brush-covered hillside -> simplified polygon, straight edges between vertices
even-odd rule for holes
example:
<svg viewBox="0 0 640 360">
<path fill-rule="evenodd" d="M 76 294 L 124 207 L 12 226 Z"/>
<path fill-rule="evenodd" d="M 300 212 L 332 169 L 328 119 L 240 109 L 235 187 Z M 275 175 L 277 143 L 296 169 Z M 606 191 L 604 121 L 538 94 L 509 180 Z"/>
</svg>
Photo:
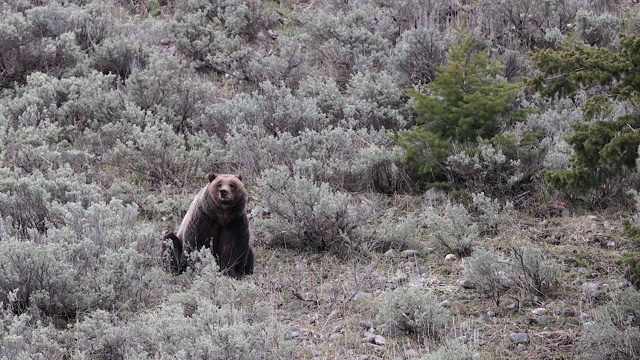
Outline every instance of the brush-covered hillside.
<svg viewBox="0 0 640 360">
<path fill-rule="evenodd" d="M 309 0 L 305 1 L 229 0 L 0 0 L 0 359 L 636 359 L 640 357 L 640 167 L 640 6 L 630 1 L 569 0 L 561 1 L 507 0 Z M 210 172 L 240 174 L 249 195 L 247 212 L 255 261 L 254 273 L 237 281 L 220 273 L 210 251 L 193 252 L 194 264 L 180 276 L 171 274 L 161 250 L 165 233 L 175 231 Z"/>
</svg>

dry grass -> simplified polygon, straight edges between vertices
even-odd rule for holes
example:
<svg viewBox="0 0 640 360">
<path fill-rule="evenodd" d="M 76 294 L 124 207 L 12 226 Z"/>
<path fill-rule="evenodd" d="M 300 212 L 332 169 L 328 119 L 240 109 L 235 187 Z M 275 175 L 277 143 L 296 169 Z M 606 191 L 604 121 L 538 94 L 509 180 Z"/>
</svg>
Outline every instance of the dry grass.
<svg viewBox="0 0 640 360">
<path fill-rule="evenodd" d="M 578 357 L 581 352 L 577 344 L 582 328 L 580 314 L 588 312 L 625 286 L 621 272 L 613 262 L 627 245 L 619 229 L 619 222 L 611 219 L 605 228 L 602 218 L 594 220 L 586 215 L 553 218 L 545 221 L 514 213 L 510 222 L 500 228 L 498 233 L 481 239 L 481 246 L 507 252 L 511 245 L 529 244 L 544 250 L 544 254 L 563 264 L 565 271 L 559 288 L 550 298 L 538 298 L 516 291 L 509 291 L 501 300 L 499 307 L 476 291 L 463 289 L 456 283 L 462 276 L 463 260 L 447 261 L 444 253 L 436 252 L 410 257 L 397 253 L 391 256 L 377 253 L 351 256 L 343 258 L 328 254 L 315 254 L 267 246 L 256 233 L 257 273 L 248 279 L 262 289 L 282 322 L 289 324 L 301 345 L 300 358 L 317 359 L 382 359 L 418 357 L 436 349 L 438 344 L 404 334 L 384 335 L 387 344 L 380 346 L 364 341 L 364 333 L 372 325 L 380 335 L 380 324 L 375 324 L 375 300 L 382 292 L 393 289 L 401 284 L 410 283 L 433 291 L 439 301 L 449 300 L 450 317 L 445 337 L 463 339 L 485 359 L 569 359 Z M 606 292 L 595 299 L 585 294 L 581 287 L 584 282 L 597 282 Z M 519 348 L 508 339 L 511 332 L 528 332 L 531 343 Z M 548 309 L 551 320 L 544 326 L 539 324 L 531 310 L 539 307 Z M 575 308 L 575 316 L 561 316 L 564 308 Z M 424 235 L 418 242 L 425 249 L 432 246 Z M 406 198 L 398 200 L 398 204 L 405 207 L 413 202 Z"/>
</svg>

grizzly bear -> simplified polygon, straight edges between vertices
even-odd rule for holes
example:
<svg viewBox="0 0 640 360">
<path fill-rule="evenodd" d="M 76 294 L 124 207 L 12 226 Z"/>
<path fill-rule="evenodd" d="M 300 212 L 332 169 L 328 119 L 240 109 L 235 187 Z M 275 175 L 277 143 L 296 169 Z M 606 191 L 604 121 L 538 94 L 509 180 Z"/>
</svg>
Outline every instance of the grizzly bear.
<svg viewBox="0 0 640 360">
<path fill-rule="evenodd" d="M 210 249 L 223 273 L 237 279 L 253 273 L 254 255 L 249 243 L 249 226 L 246 212 L 247 192 L 240 176 L 227 174 L 217 175 L 209 172 L 208 177 L 209 183 L 196 195 L 180 225 L 177 234 L 169 233 L 163 239 L 172 241 L 172 248 L 167 249 L 166 243 L 163 247 L 163 253 L 169 256 L 169 267 L 174 273 L 178 274 L 186 270 L 187 264 L 187 254 L 205 247 Z"/>
</svg>

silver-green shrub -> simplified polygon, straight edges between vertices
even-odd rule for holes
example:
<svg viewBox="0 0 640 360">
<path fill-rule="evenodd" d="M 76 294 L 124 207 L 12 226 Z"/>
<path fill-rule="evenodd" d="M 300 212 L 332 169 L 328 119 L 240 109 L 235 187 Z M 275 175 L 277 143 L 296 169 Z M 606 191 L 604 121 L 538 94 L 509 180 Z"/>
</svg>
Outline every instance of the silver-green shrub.
<svg viewBox="0 0 640 360">
<path fill-rule="evenodd" d="M 367 226 L 362 226 L 360 230 L 361 235 L 366 239 L 367 248 L 374 250 L 383 251 L 391 249 L 403 250 L 408 249 L 418 250 L 419 243 L 416 238 L 421 230 L 414 217 L 410 215 L 404 216 L 399 216 L 393 212 L 391 212 L 378 217 Z"/>
<path fill-rule="evenodd" d="M 63 358 L 68 355 L 68 351 L 64 347 L 63 343 L 64 339 L 64 335 L 62 331 L 56 328 L 53 324 L 45 325 L 29 314 L 25 313 L 20 315 L 16 315 L 5 309 L 5 304 L 0 300 L 0 358 L 5 359 L 36 360 L 58 359 Z"/>
<path fill-rule="evenodd" d="M 385 53 L 388 46 L 388 40 L 378 32 L 378 26 L 382 26 L 386 17 L 379 8 L 359 4 L 348 12 L 337 10 L 333 12 L 328 12 L 320 10 L 314 10 L 302 13 L 299 17 L 311 37 L 310 44 L 310 54 L 314 60 L 332 69 L 334 77 L 339 84 L 345 84 L 352 74 L 368 69 L 372 71 L 380 70 L 385 67 L 388 59 Z"/>
<path fill-rule="evenodd" d="M 320 251 L 329 250 L 333 251 L 356 250 L 360 247 L 360 238 L 357 230 L 360 225 L 366 222 L 371 212 L 370 206 L 363 202 L 357 202 L 349 194 L 341 192 L 324 182 L 317 182 L 293 172 L 282 166 L 264 171 L 257 180 L 256 195 L 261 203 L 253 210 L 256 226 L 271 234 L 275 238 L 283 242 L 285 246 L 296 246 Z"/>
<path fill-rule="evenodd" d="M 211 105 L 207 110 L 207 114 L 215 121 L 216 125 L 224 131 L 232 125 L 239 125 L 246 124 L 250 126 L 258 126 L 260 130 L 268 134 L 275 135 L 287 132 L 295 135 L 305 130 L 314 130 L 319 131 L 330 125 L 328 119 L 318 108 L 312 98 L 294 95 L 291 90 L 283 84 L 277 85 L 266 82 L 260 84 L 259 89 L 251 94 L 241 93 L 229 100 Z"/>
<path fill-rule="evenodd" d="M 470 257 L 466 259 L 464 265 L 463 276 L 468 280 L 481 292 L 495 302 L 496 305 L 499 305 L 500 299 L 508 290 L 510 286 L 506 274 L 509 270 L 509 265 L 507 260 L 501 258 L 499 254 L 496 252 L 482 248 L 477 248 Z"/>
<path fill-rule="evenodd" d="M 180 135 L 174 132 L 173 127 L 168 123 L 150 116 L 146 126 L 130 125 L 131 136 L 117 140 L 116 145 L 110 158 L 113 164 L 118 167 L 126 170 L 144 182 L 154 184 L 171 183 L 179 185 L 189 183 L 192 179 L 204 176 L 209 170 L 217 168 L 218 159 L 223 152 L 221 143 L 215 136 L 211 136 L 201 132 L 194 134 L 188 134 Z"/>
<path fill-rule="evenodd" d="M 366 128 L 372 127 L 376 129 L 384 128 L 389 129 L 397 129 L 405 127 L 413 113 L 413 106 L 404 92 L 394 81 L 390 75 L 385 72 L 372 72 L 366 71 L 355 74 L 349 81 L 346 92 L 347 98 L 343 113 L 347 122 L 357 127 Z"/>
<path fill-rule="evenodd" d="M 640 296 L 631 287 L 619 293 L 617 297 L 598 307 L 592 312 L 593 318 L 585 323 L 579 343 L 583 353 L 580 358 L 598 360 L 612 360 L 635 359 L 640 357 Z"/>
<path fill-rule="evenodd" d="M 403 285 L 393 290 L 383 292 L 375 301 L 376 321 L 379 323 L 394 327 L 401 331 L 405 332 L 422 340 L 438 340 L 442 336 L 449 317 L 448 311 L 440 305 L 435 296 L 426 288 L 415 286 Z"/>
<path fill-rule="evenodd" d="M 182 52 L 194 60 L 198 68 L 205 70 L 227 75 L 232 80 L 240 81 L 245 80 L 251 80 L 247 73 L 247 68 L 253 60 L 264 55 L 259 49 L 259 44 L 265 42 L 257 40 L 269 39 L 265 32 L 275 26 L 276 17 L 265 2 L 254 0 L 249 1 L 231 0 L 190 0 L 180 3 L 174 16 L 171 20 L 169 26 L 169 32 L 173 41 Z"/>
<path fill-rule="evenodd" d="M 248 282 L 238 282 L 226 277 L 220 277 L 214 260 L 210 255 L 206 266 L 195 274 L 193 282 L 186 290 L 172 294 L 156 308 L 145 311 L 127 321 L 103 312 L 96 312 L 75 326 L 74 340 L 78 355 L 91 356 L 93 351 L 104 356 L 119 354 L 124 357 L 134 358 L 147 357 L 162 359 L 180 358 L 241 359 L 293 358 L 298 350 L 292 341 L 285 326 L 277 321 L 273 315 L 274 310 L 260 289 Z"/>
<path fill-rule="evenodd" d="M 243 125 L 233 127 L 226 138 L 228 162 L 236 164 L 243 174 L 258 174 L 266 170 L 280 166 L 285 166 L 292 170 L 295 169 L 304 176 L 319 182 L 327 182 L 339 190 L 360 191 L 376 190 L 387 193 L 391 193 L 405 189 L 409 186 L 408 174 L 402 164 L 403 154 L 399 148 L 393 147 L 384 130 L 362 129 L 346 129 L 341 127 L 329 128 L 318 131 L 306 130 L 297 135 L 285 132 L 274 136 L 265 135 L 259 128 Z"/>
<path fill-rule="evenodd" d="M 57 204 L 78 203 L 85 207 L 100 200 L 100 188 L 94 184 L 87 183 L 86 175 L 82 173 L 76 174 L 70 166 L 64 166 L 57 169 L 51 169 L 44 173 L 37 171 L 29 174 L 19 169 L 13 170 L 6 168 L 0 168 L 0 215 L 4 220 L 8 229 L 12 229 L 9 234 L 23 238 L 30 230 L 36 230 L 42 233 L 48 228 L 63 224 L 65 220 L 53 211 Z"/>
<path fill-rule="evenodd" d="M 425 84 L 430 82 L 434 79 L 437 67 L 445 63 L 447 51 L 451 46 L 454 39 L 450 34 L 440 32 L 437 28 L 429 27 L 423 27 L 405 31 L 396 45 L 391 59 L 391 63 L 396 71 L 399 83 L 404 85 Z"/>
<path fill-rule="evenodd" d="M 56 228 L 48 228 L 44 234 L 30 233 L 28 238 L 22 239 L 10 236 L 0 242 L 0 266 L 3 270 L 0 274 L 0 299 L 10 299 L 9 306 L 18 314 L 30 309 L 40 313 L 54 321 L 64 322 L 74 319 L 80 314 L 97 309 L 125 311 L 132 310 L 145 303 L 152 294 L 152 289 L 158 288 L 161 270 L 148 260 L 156 252 L 148 247 L 155 234 L 152 227 L 137 222 L 137 207 L 124 204 L 116 199 L 108 203 L 95 203 L 85 208 L 80 202 L 52 203 L 52 213 L 62 220 Z M 137 249 L 146 247 L 146 254 Z"/>
<path fill-rule="evenodd" d="M 196 124 L 208 129 L 207 121 L 203 122 L 200 118 L 205 114 L 204 108 L 211 103 L 214 97 L 211 87 L 199 78 L 191 68 L 178 58 L 173 56 L 167 52 L 158 51 L 150 53 L 146 66 L 134 69 L 125 83 L 125 91 L 127 98 L 143 111 L 151 113 L 157 118 L 172 126 L 177 133 L 190 132 Z"/>
<path fill-rule="evenodd" d="M 554 260 L 549 258 L 545 258 L 540 250 L 530 246 L 512 247 L 511 252 L 510 270 L 507 275 L 512 282 L 531 296 L 544 298 L 549 296 L 558 289 L 561 283 L 562 266 Z"/>
<path fill-rule="evenodd" d="M 446 170 L 447 176 L 453 186 L 466 188 L 473 192 L 483 192 L 489 194 L 498 194 L 503 195 L 507 193 L 511 187 L 523 180 L 524 175 L 520 168 L 520 161 L 517 159 L 509 159 L 500 148 L 488 143 L 478 145 L 478 149 L 470 149 L 472 151 L 462 150 L 450 156 L 446 160 Z"/>
<path fill-rule="evenodd" d="M 615 44 L 622 24 L 622 20 L 619 16 L 609 13 L 596 14 L 589 10 L 579 9 L 576 14 L 576 32 L 585 43 L 592 46 L 596 46 L 600 47 L 607 46 L 611 47 Z"/>
<path fill-rule="evenodd" d="M 77 75 L 88 68 L 88 58 L 85 50 L 100 41 L 110 33 L 113 25 L 111 8 L 107 6 L 88 5 L 84 8 L 71 3 L 63 5 L 58 2 L 48 2 L 41 6 L 27 6 L 21 9 L 15 8 L 9 4 L 3 4 L 3 25 L 0 29 L 0 36 L 3 40 L 0 46 L 0 61 L 3 65 L 3 70 L 0 74 L 0 88 L 7 88 L 23 84 L 29 74 L 40 71 L 56 77 Z"/>
<path fill-rule="evenodd" d="M 507 221 L 508 212 L 513 209 L 513 204 L 506 202 L 503 206 L 498 199 L 493 199 L 487 196 L 482 192 L 472 194 L 472 206 L 474 214 L 474 220 L 481 228 L 482 232 L 494 233 L 498 232 L 498 228 Z"/>
<path fill-rule="evenodd" d="M 466 208 L 461 204 L 453 204 L 448 202 L 445 207 L 443 214 L 429 206 L 421 215 L 423 224 L 429 231 L 430 237 L 438 245 L 445 249 L 449 252 L 464 256 L 470 254 L 480 235 L 478 224 L 474 223 Z"/>
</svg>

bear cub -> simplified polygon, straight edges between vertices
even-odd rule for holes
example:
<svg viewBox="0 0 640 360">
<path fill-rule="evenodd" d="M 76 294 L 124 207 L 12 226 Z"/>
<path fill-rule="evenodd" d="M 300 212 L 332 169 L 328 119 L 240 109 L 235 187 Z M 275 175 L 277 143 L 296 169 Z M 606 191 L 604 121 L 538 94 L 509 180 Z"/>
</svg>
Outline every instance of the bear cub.
<svg viewBox="0 0 640 360">
<path fill-rule="evenodd" d="M 178 274 L 186 270 L 187 264 L 187 254 L 204 247 L 209 248 L 216 259 L 221 271 L 226 275 L 239 279 L 244 275 L 249 275 L 253 273 L 254 255 L 249 243 L 249 226 L 246 212 L 247 192 L 240 176 L 228 174 L 217 175 L 209 172 L 208 177 L 209 183 L 196 195 L 180 225 L 177 233 L 169 233 L 164 236 L 165 240 L 171 239 L 172 246 L 163 244 L 163 254 L 169 257 L 169 266 L 172 272 Z"/>
</svg>

